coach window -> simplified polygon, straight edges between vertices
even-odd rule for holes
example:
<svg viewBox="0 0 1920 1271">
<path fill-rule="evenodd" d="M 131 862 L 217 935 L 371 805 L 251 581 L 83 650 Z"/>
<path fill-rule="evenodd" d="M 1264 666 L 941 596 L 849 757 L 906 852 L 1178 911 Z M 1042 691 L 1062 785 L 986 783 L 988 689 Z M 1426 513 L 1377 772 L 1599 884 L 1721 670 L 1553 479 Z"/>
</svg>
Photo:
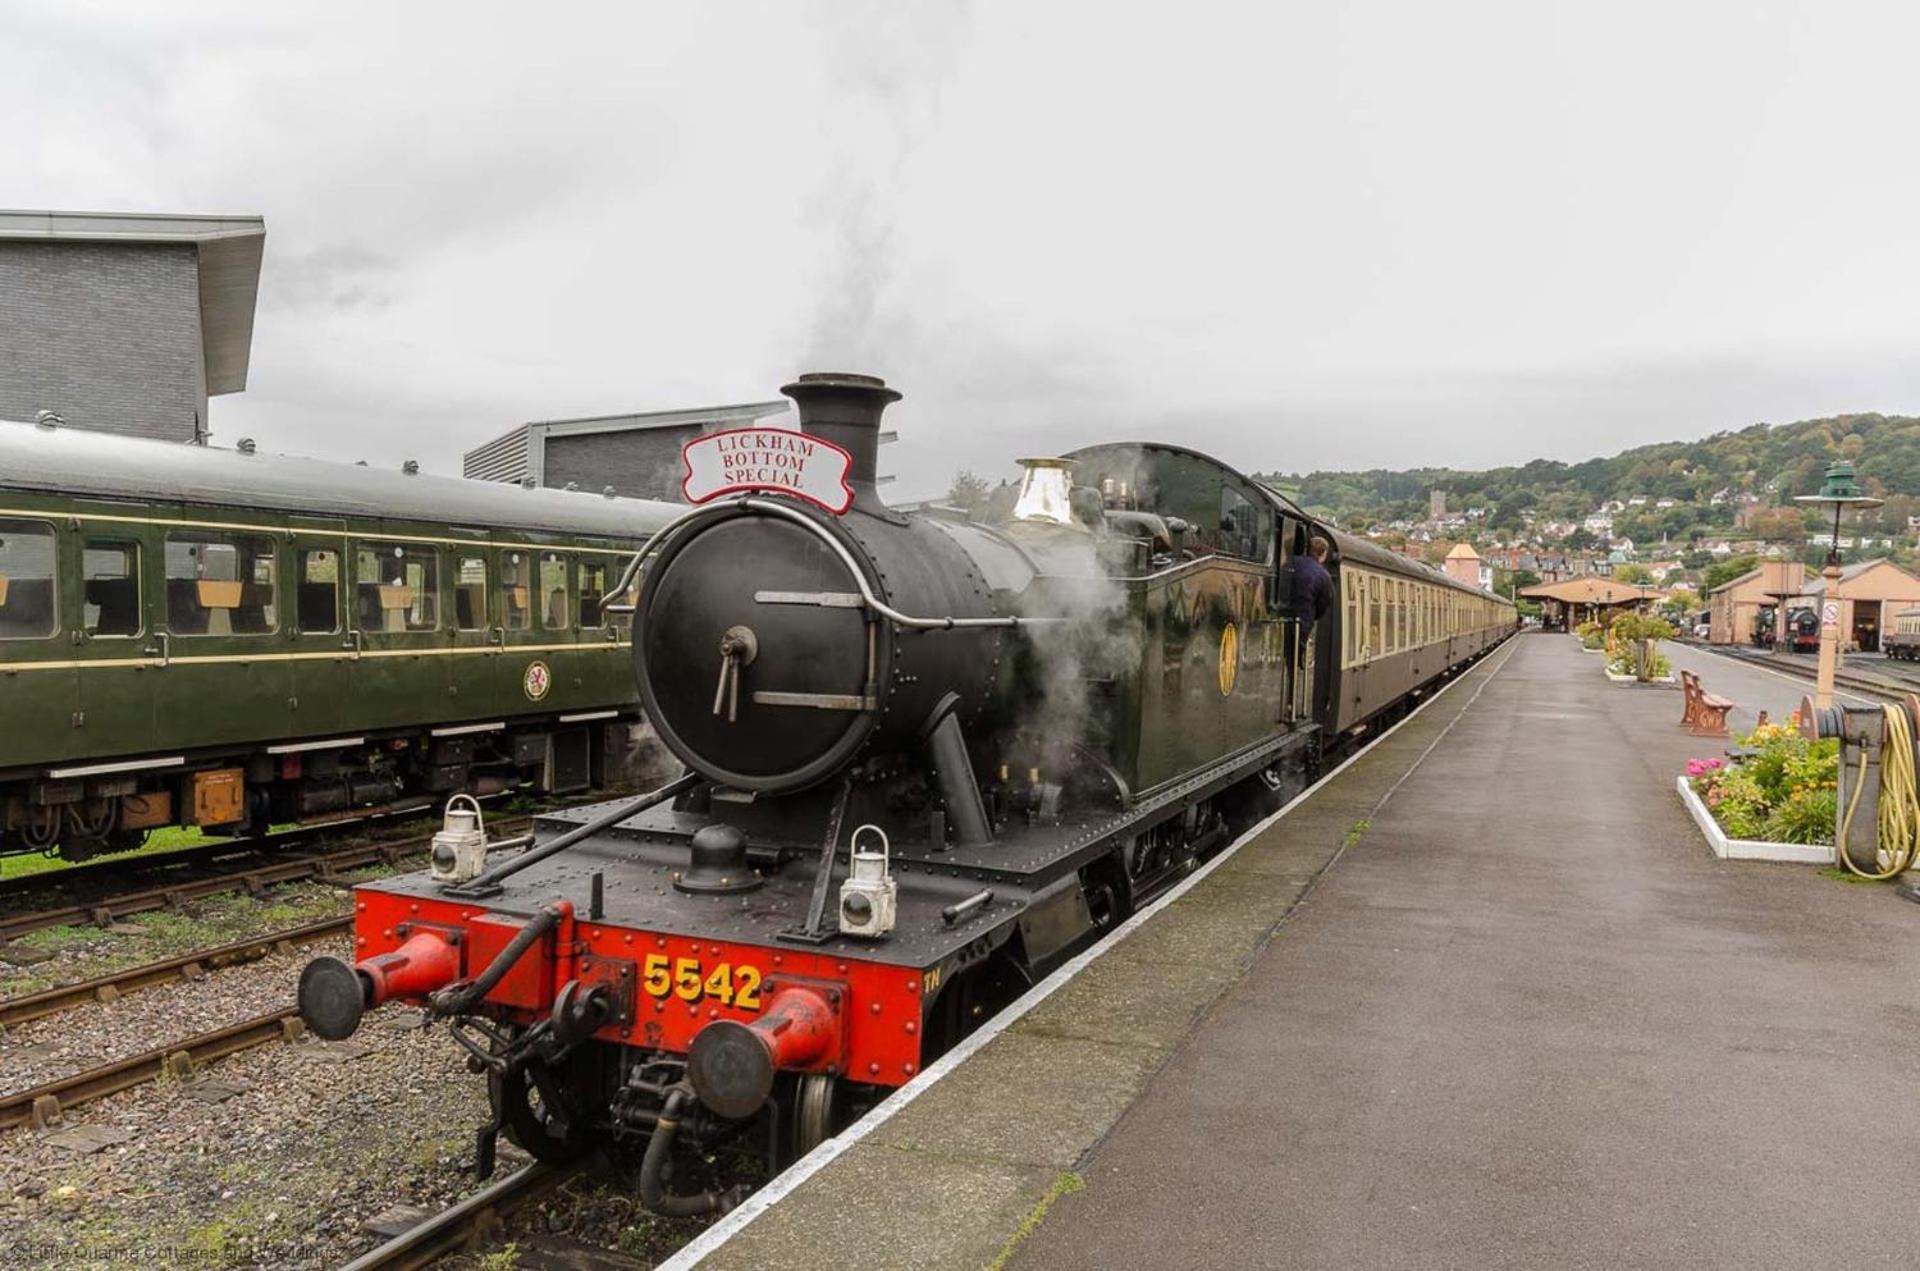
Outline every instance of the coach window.
<svg viewBox="0 0 1920 1271">
<path fill-rule="evenodd" d="M 538 592 L 541 604 L 542 627 L 549 630 L 564 630 L 571 626 L 566 559 L 557 552 L 543 552 L 538 561 Z"/>
<path fill-rule="evenodd" d="M 1368 630 L 1368 654 L 1377 656 L 1384 651 L 1384 579 L 1368 575 L 1367 582 L 1369 615 Z"/>
<path fill-rule="evenodd" d="M 168 534 L 165 543 L 165 572 L 169 632 L 180 635 L 247 635 L 271 633 L 277 625 L 277 561 L 274 541 L 266 536 L 183 532 Z"/>
<path fill-rule="evenodd" d="M 98 637 L 128 637 L 138 635 L 143 627 L 139 590 L 139 548 L 136 543 L 88 538 L 83 545 L 84 629 L 90 635 Z"/>
<path fill-rule="evenodd" d="M 582 558 L 578 567 L 578 587 L 579 625 L 583 628 L 599 628 L 606 625 L 607 616 L 603 609 L 607 589 L 610 584 L 610 566 L 605 560 L 591 561 Z"/>
<path fill-rule="evenodd" d="M 51 637 L 58 628 L 55 577 L 56 542 L 53 529 L 44 523 L 0 520 L 0 639 L 30 639 Z"/>
<path fill-rule="evenodd" d="M 483 630 L 489 625 L 487 619 L 487 566 L 485 557 L 477 554 L 462 554 L 455 559 L 455 607 L 454 624 L 456 629 L 466 631 Z"/>
<path fill-rule="evenodd" d="M 356 553 L 355 584 L 355 616 L 363 630 L 393 633 L 433 631 L 438 627 L 438 557 L 435 549 L 425 544 L 359 544 Z"/>
<path fill-rule="evenodd" d="M 531 603 L 530 564 L 527 553 L 519 551 L 508 551 L 501 554 L 499 560 L 499 585 L 502 601 L 502 623 L 507 631 L 523 631 L 529 627 L 531 620 Z"/>
<path fill-rule="evenodd" d="M 327 634 L 339 631 L 340 553 L 334 548 L 299 548 L 295 554 L 296 576 L 296 622 L 298 631 L 310 634 Z"/>
<path fill-rule="evenodd" d="M 1357 577 L 1351 570 L 1341 569 L 1341 588 L 1344 607 L 1343 615 L 1345 659 L 1342 665 L 1351 666 L 1358 660 L 1362 627 L 1360 585 Z"/>
</svg>

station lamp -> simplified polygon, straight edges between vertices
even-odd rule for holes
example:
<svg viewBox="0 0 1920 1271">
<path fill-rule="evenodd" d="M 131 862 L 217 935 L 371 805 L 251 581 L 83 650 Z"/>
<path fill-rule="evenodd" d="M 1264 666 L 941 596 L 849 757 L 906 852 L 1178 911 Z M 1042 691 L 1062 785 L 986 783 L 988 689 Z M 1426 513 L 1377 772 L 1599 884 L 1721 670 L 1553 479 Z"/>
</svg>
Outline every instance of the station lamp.
<svg viewBox="0 0 1920 1271">
<path fill-rule="evenodd" d="M 1837 592 L 1841 576 L 1839 534 L 1842 515 L 1850 507 L 1865 509 L 1880 506 L 1883 501 L 1865 494 L 1857 482 L 1853 464 L 1842 458 L 1828 464 L 1822 488 L 1818 494 L 1795 497 L 1797 502 L 1832 507 L 1833 526 L 1829 552 L 1821 575 L 1825 582 L 1820 613 L 1820 644 L 1815 706 L 1822 710 L 1831 709 L 1839 638 L 1839 603 Z"/>
</svg>

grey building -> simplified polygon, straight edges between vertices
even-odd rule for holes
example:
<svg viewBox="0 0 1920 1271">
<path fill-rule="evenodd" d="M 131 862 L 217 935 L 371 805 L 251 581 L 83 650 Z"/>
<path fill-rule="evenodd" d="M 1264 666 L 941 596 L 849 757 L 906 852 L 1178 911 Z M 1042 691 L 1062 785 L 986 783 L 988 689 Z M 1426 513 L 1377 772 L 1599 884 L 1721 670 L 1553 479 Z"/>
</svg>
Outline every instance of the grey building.
<svg viewBox="0 0 1920 1271">
<path fill-rule="evenodd" d="M 680 501 L 684 467 L 679 456 L 686 442 L 707 433 L 750 426 L 788 411 L 792 403 L 781 400 L 694 409 L 528 423 L 465 454 L 462 468 L 465 477 L 564 488 L 570 485 L 593 492 L 611 487 L 619 496 Z"/>
<path fill-rule="evenodd" d="M 206 434 L 208 397 L 242 390 L 246 385 L 265 231 L 261 217 L 0 211 L 0 419 L 32 421 L 40 410 L 53 410 L 70 426 L 156 438 L 189 441 Z"/>
</svg>

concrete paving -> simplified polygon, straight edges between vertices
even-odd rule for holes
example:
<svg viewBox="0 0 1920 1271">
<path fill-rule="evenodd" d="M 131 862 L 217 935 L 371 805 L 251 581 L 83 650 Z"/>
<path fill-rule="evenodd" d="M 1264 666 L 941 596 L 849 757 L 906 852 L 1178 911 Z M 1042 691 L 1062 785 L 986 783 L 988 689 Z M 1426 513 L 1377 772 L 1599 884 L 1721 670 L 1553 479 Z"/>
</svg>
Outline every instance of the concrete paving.
<svg viewBox="0 0 1920 1271">
<path fill-rule="evenodd" d="M 1684 669 L 1699 675 L 1708 692 L 1731 699 L 1737 704 L 1729 714 L 1729 728 L 1738 734 L 1752 730 L 1758 710 L 1766 709 L 1773 721 L 1784 723 L 1804 698 L 1813 695 L 1814 681 L 1786 670 L 1776 670 L 1701 647 L 1662 641 L 1660 650 L 1678 670 Z M 1881 701 L 1842 691 L 1835 696 L 1842 705 L 1873 706 Z M 1849 667 L 1858 672 L 1864 659 L 1857 655 L 1848 659 Z M 1678 719 L 1680 707 L 1673 707 L 1674 718 Z M 1598 655 L 1588 654 L 1590 660 L 1599 661 Z"/>
<path fill-rule="evenodd" d="M 1920 910 L 1883 889 L 1832 881 L 1813 868 L 1715 861 L 1679 804 L 1672 781 L 1685 760 L 1725 746 L 1681 731 L 1677 690 L 1611 684 L 1567 636 L 1529 635 L 1502 651 L 959 1067 L 798 1187 L 705 1260 L 704 1267 L 1498 1267 L 1905 1266 L 1920 1262 L 1920 1241 L 1900 1216 L 1920 1134 L 1920 1110 L 1904 1075 L 1919 1020 Z M 1785 714 L 1767 695 L 1795 687 L 1700 651 L 1710 689 Z"/>
<path fill-rule="evenodd" d="M 914 1102 L 909 1103 L 701 1261 L 702 1268 L 982 1267 L 1001 1259 L 1058 1198 L 1080 1182 L 1074 1170 L 1167 1063 L 1211 1005 L 1237 982 L 1325 870 L 1421 756 L 1438 743 L 1508 652 L 1500 651 L 1195 885 L 969 1058 Z"/>
<path fill-rule="evenodd" d="M 1410 774 L 1353 846 L 1079 1166 L 1083 1189 L 1061 1195 L 1013 1252 L 1016 1267 L 1711 1267 L 1913 1266 L 1920 1246 L 1898 1189 L 1920 1154 L 1920 1113 L 1905 1058 L 1917 1039 L 1920 911 L 1886 890 L 1837 882 L 1808 867 L 1719 862 L 1710 857 L 1672 790 L 1676 769 L 1714 746 L 1681 732 L 1676 691 L 1610 684 L 1566 636 L 1527 636 L 1436 754 Z M 1760 676 L 1700 652 L 1713 691 L 1761 698 Z"/>
</svg>

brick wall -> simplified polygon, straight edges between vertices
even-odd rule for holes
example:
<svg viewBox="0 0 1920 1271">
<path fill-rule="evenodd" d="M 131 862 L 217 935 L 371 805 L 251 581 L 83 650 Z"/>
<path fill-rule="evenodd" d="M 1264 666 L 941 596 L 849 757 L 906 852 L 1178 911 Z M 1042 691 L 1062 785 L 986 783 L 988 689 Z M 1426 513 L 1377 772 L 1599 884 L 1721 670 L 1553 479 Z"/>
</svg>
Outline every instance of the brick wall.
<svg viewBox="0 0 1920 1271">
<path fill-rule="evenodd" d="M 686 471 L 680 455 L 685 443 L 706 430 L 698 425 L 568 436 L 550 436 L 546 439 L 544 485 L 563 488 L 570 482 L 577 482 L 581 490 L 599 492 L 610 484 L 620 496 L 681 502 L 681 480 Z"/>
<path fill-rule="evenodd" d="M 174 440 L 192 439 L 195 417 L 206 418 L 205 366 L 202 347 L 196 250 L 192 245 L 0 242 L 0 418 L 31 422 L 40 408 L 58 411 L 69 425 Z"/>
</svg>

